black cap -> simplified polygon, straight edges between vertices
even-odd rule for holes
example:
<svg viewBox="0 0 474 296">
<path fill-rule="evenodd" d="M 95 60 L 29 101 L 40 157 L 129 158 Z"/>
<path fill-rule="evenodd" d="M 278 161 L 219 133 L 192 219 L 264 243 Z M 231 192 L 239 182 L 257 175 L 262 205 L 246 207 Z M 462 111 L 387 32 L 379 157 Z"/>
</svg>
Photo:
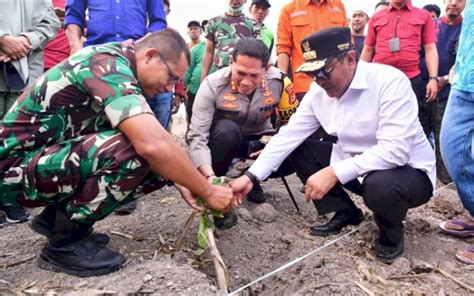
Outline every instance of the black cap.
<svg viewBox="0 0 474 296">
<path fill-rule="evenodd" d="M 187 28 L 191 28 L 189 27 L 193 26 L 201 27 L 201 25 L 198 21 L 194 20 L 190 21 L 187 25 Z"/>
<path fill-rule="evenodd" d="M 297 72 L 311 72 L 316 71 L 325 66 L 328 58 L 337 54 L 351 50 L 351 30 L 347 27 L 337 27 L 335 28 L 330 28 L 319 31 L 304 38 L 301 43 L 301 47 L 303 56 L 305 62 L 295 71 Z"/>
<path fill-rule="evenodd" d="M 252 0 L 251 5 L 251 6 L 255 4 L 263 4 L 267 6 L 267 8 L 270 8 L 271 6 L 269 2 L 269 0 Z"/>
</svg>

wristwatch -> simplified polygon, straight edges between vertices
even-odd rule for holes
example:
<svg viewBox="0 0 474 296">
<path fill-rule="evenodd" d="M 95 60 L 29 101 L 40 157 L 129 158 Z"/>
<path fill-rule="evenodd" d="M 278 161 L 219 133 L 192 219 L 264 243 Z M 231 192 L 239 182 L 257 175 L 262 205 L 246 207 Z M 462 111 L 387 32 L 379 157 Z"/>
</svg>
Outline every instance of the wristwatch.
<svg viewBox="0 0 474 296">
<path fill-rule="evenodd" d="M 247 170 L 242 174 L 248 177 L 251 181 L 253 184 L 253 186 L 256 186 L 260 181 L 256 175 Z"/>
<path fill-rule="evenodd" d="M 450 83 L 449 80 L 449 75 L 445 75 L 442 77 L 445 82 L 445 83 L 449 84 Z"/>
<path fill-rule="evenodd" d="M 430 75 L 429 80 L 434 80 L 439 81 L 439 77 L 437 76 L 431 76 Z"/>
</svg>

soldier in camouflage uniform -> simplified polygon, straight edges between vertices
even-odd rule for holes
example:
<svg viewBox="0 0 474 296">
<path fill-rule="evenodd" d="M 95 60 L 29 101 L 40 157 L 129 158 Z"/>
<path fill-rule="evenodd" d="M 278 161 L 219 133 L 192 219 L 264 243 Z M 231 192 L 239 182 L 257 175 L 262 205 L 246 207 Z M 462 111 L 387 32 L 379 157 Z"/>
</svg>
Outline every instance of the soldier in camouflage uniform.
<svg viewBox="0 0 474 296">
<path fill-rule="evenodd" d="M 182 149 L 159 124 L 145 99 L 170 90 L 183 76 L 189 62 L 189 51 L 185 42 L 175 30 L 167 29 L 153 34 L 134 44 L 130 41 L 93 46 L 82 49 L 38 78 L 29 90 L 23 93 L 0 126 L 0 138 L 3 144 L 0 148 L 0 198 L 2 202 L 32 207 L 47 206 L 32 222 L 32 229 L 48 237 L 48 241 L 38 259 L 40 267 L 79 276 L 91 276 L 107 273 L 117 269 L 125 262 L 125 257 L 105 247 L 109 239 L 103 234 L 92 234 L 93 223 L 104 218 L 121 205 L 164 186 L 168 180 L 173 181 L 185 200 L 196 209 L 195 196 L 201 196 L 210 207 L 226 211 L 232 199 L 231 189 L 210 185 L 193 166 Z"/>
<path fill-rule="evenodd" d="M 237 42 L 232 55 L 232 62 L 231 66 L 221 69 L 210 75 L 203 81 L 196 95 L 188 138 L 191 157 L 199 171 L 210 181 L 217 175 L 221 176 L 226 174 L 234 157 L 242 159 L 253 157 L 249 152 L 255 152 L 252 147 L 263 146 L 275 132 L 271 119 L 273 114 L 277 111 L 279 125 L 285 124 L 289 118 L 296 110 L 298 102 L 292 88 L 292 84 L 289 78 L 277 68 L 268 66 L 269 53 L 267 48 L 263 42 L 254 38 L 243 38 Z M 237 216 L 231 212 L 222 219 L 215 218 L 215 226 L 221 229 L 229 228 L 236 224 Z M 260 186 L 255 186 L 254 190 L 249 193 L 249 200 L 260 204 L 266 200 Z"/>
<path fill-rule="evenodd" d="M 237 41 L 242 38 L 251 37 L 261 39 L 260 26 L 252 19 L 242 13 L 243 7 L 247 0 L 227 0 L 229 3 L 229 10 L 223 15 L 215 17 L 209 20 L 205 30 L 205 36 L 207 40 L 206 48 L 203 60 L 201 78 L 201 82 L 209 74 L 216 70 L 223 68 L 229 65 L 229 58 Z"/>
</svg>

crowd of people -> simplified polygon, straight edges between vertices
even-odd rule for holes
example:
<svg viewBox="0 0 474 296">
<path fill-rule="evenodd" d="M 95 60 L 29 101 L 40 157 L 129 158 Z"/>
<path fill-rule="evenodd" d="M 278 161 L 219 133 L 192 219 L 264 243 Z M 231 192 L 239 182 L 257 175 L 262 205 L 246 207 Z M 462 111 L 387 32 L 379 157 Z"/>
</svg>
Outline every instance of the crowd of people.
<svg viewBox="0 0 474 296">
<path fill-rule="evenodd" d="M 292 0 L 281 9 L 277 28 L 273 30 L 264 24 L 272 6 L 269 0 L 251 0 L 248 14 L 243 10 L 247 0 L 227 0 L 228 10 L 208 20 L 189 20 L 187 27 L 189 43 L 175 30 L 168 27 L 166 17 L 171 11 L 170 0 L 87 1 L 83 0 L 19 0 L 1 4 L 0 49 L 0 140 L 0 210 L 10 224 L 29 221 L 30 215 L 24 207 L 45 207 L 30 222 L 31 228 L 48 239 L 38 257 L 38 267 L 83 277 L 105 274 L 118 270 L 126 260 L 123 255 L 107 247 L 110 237 L 93 231 L 93 224 L 113 213 L 130 215 L 136 207 L 137 198 L 166 186 L 174 186 L 188 205 L 197 211 L 203 210 L 196 200 L 201 196 L 206 206 L 222 212 L 224 217 L 213 219 L 216 228 L 229 231 L 239 222 L 235 209 L 245 200 L 261 204 L 267 200 L 260 183 L 268 178 L 297 173 L 306 201 L 312 201 L 319 215 L 334 213 L 328 223 L 312 225 L 308 232 L 316 237 L 339 234 L 347 225 L 359 225 L 365 218 L 346 190 L 362 196 L 379 229 L 374 252 L 379 261 L 390 264 L 404 253 L 404 220 L 409 209 L 428 203 L 438 184 L 454 184 L 467 213 L 439 225 L 442 231 L 458 237 L 474 236 L 474 55 L 471 50 L 474 40 L 474 0 L 443 0 L 444 10 L 433 4 L 418 9 L 410 0 L 380 1 L 372 13 L 359 9 L 348 15 L 342 0 Z M 170 133 L 171 114 L 176 112 L 182 102 L 186 105 L 188 151 L 183 150 Z M 456 253 L 458 260 L 474 265 L 474 246 Z M 232 176 L 229 186 L 212 185 L 215 177 Z"/>
</svg>

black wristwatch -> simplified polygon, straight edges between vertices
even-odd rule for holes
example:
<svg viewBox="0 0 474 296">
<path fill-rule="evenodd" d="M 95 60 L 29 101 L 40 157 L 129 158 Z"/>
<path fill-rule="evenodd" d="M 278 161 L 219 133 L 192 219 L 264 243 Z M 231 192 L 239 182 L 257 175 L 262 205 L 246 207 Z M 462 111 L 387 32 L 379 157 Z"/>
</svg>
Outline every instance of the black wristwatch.
<svg viewBox="0 0 474 296">
<path fill-rule="evenodd" d="M 242 174 L 248 177 L 251 181 L 253 184 L 253 186 L 256 186 L 260 181 L 257 176 L 250 172 L 250 171 L 247 170 Z"/>
<path fill-rule="evenodd" d="M 437 76 L 431 76 L 430 75 L 429 80 L 434 80 L 439 81 L 439 77 Z"/>
</svg>

